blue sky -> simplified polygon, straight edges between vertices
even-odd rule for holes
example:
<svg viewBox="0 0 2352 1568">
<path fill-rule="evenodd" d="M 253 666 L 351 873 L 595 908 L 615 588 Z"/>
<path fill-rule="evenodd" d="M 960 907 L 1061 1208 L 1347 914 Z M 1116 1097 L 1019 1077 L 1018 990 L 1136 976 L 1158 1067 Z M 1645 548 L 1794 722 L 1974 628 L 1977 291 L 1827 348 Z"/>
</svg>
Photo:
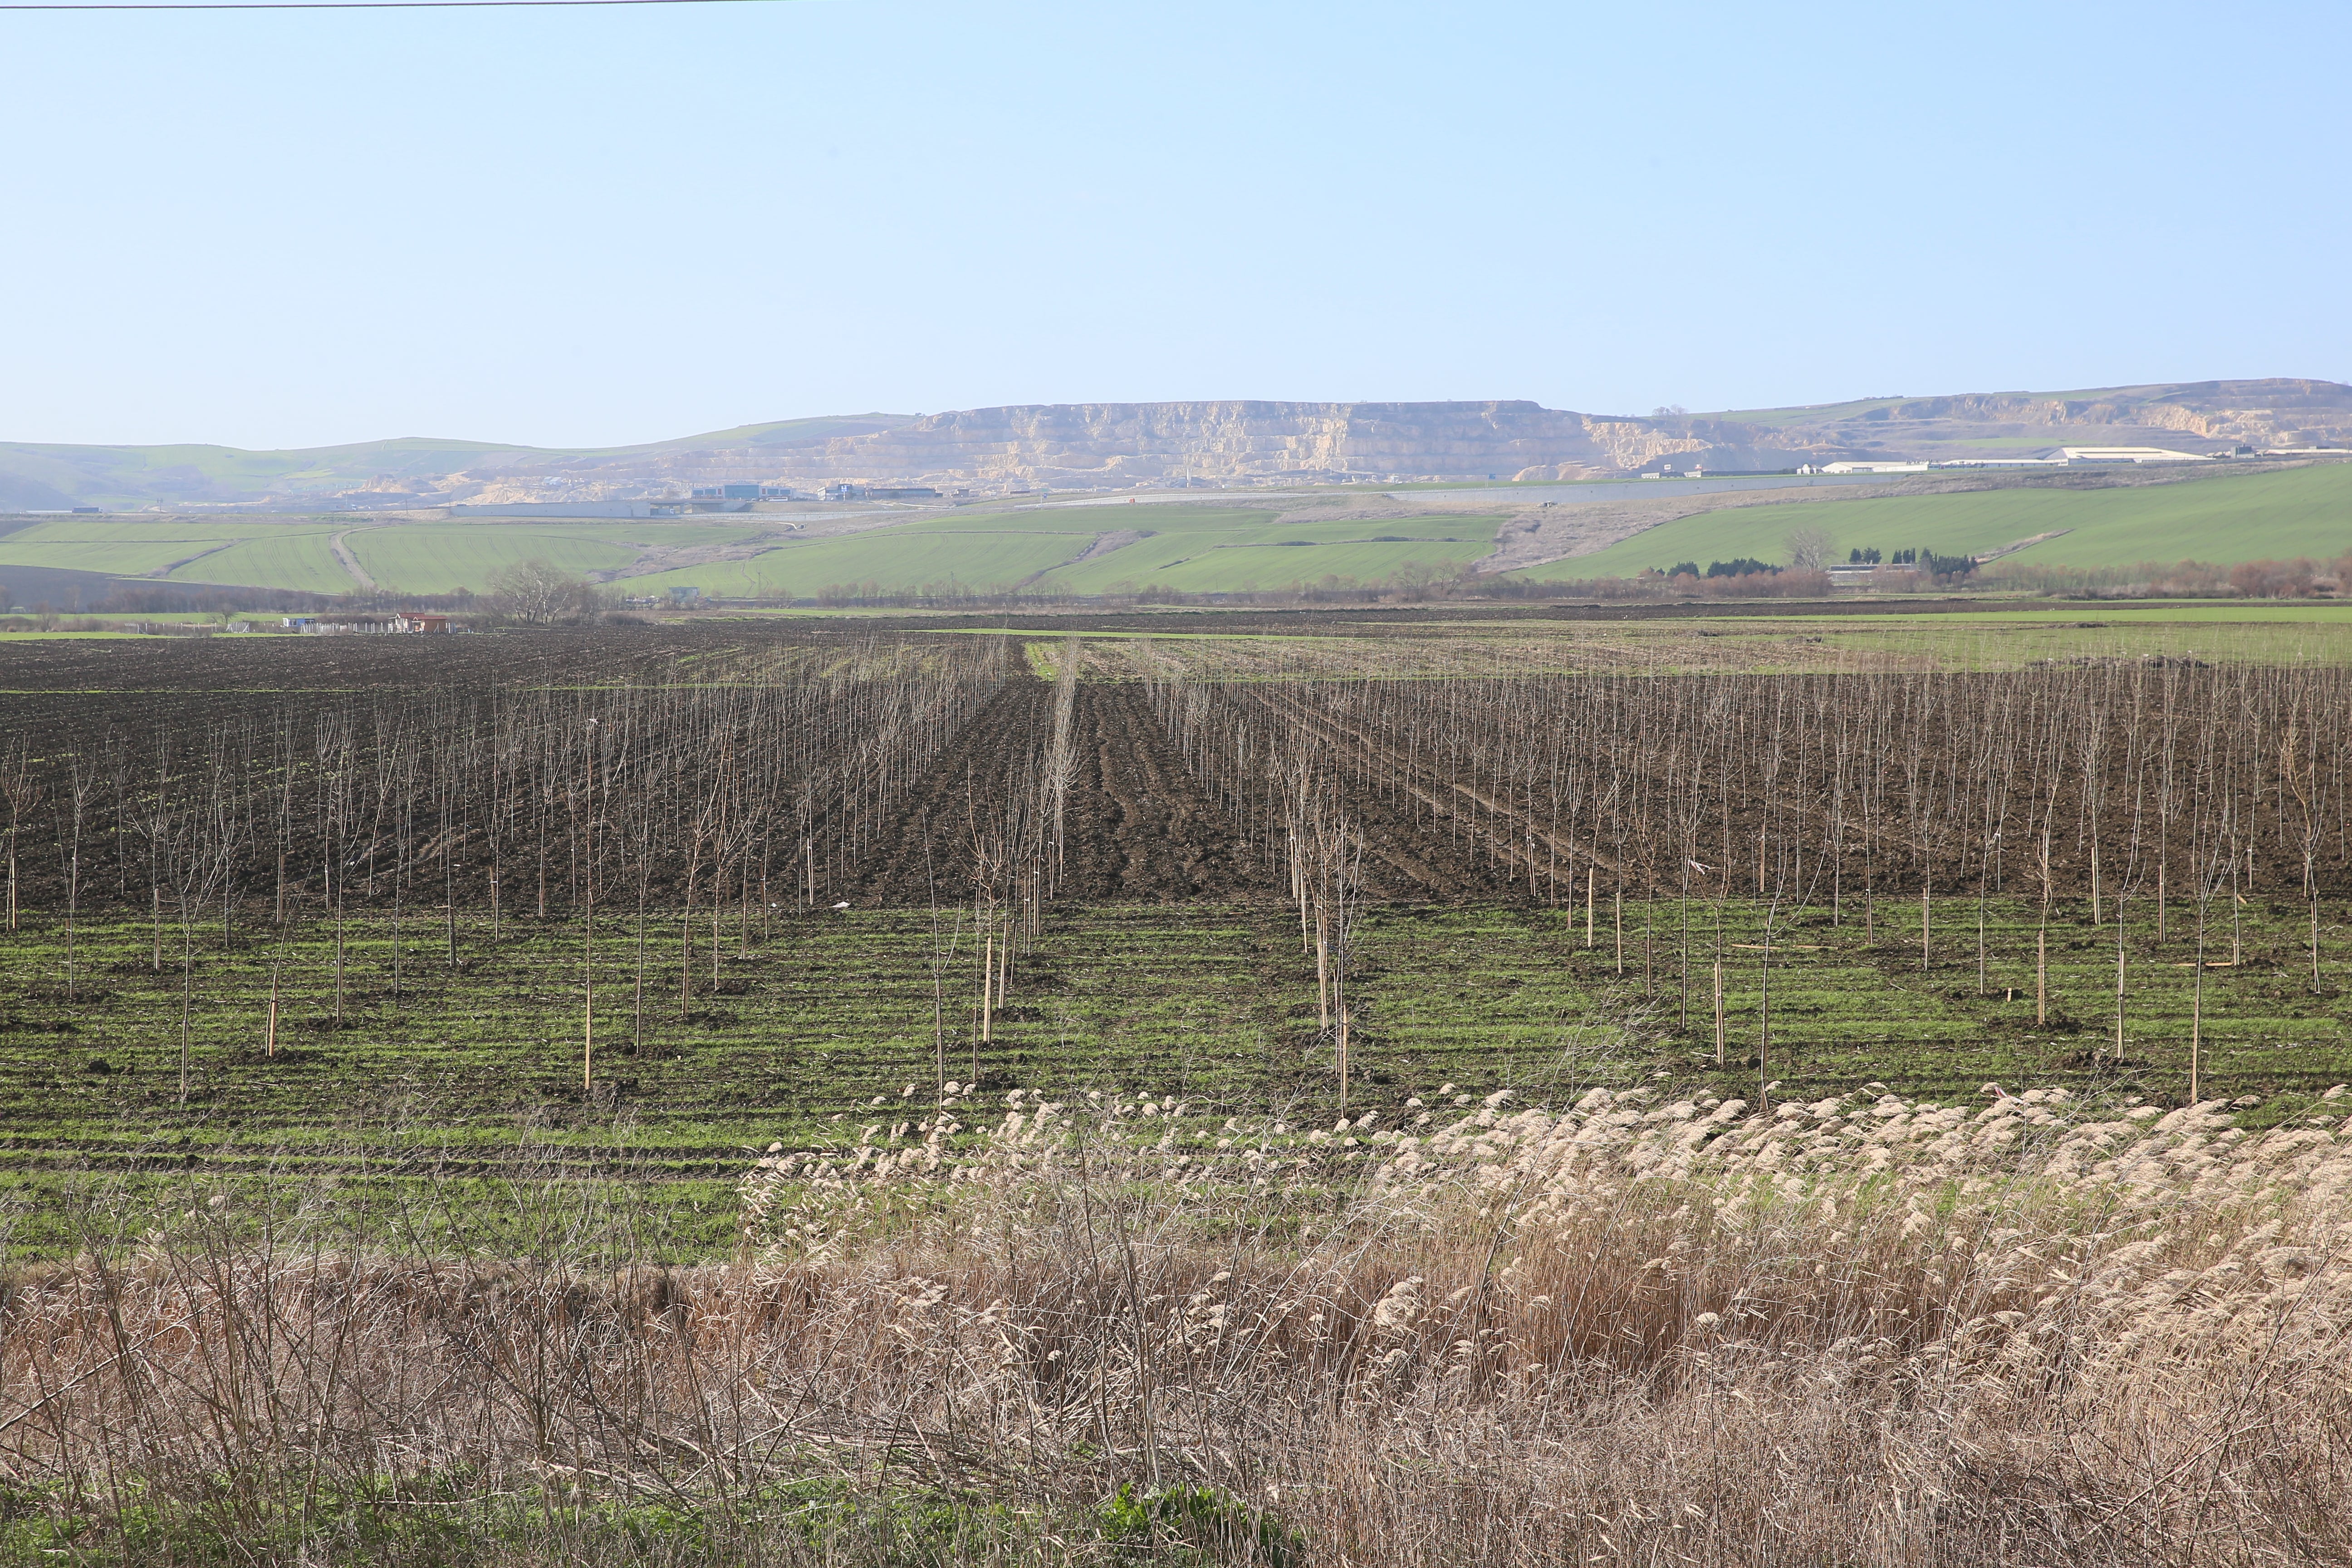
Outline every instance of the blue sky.
<svg viewBox="0 0 2352 1568">
<path fill-rule="evenodd" d="M 2343 85 L 2352 6 L 2311 5 L 996 5 L 775 0 L 772 3 L 519 10 L 0 15 L 0 438 L 296 446 L 404 435 L 619 444 L 777 417 L 1031 402 L 1227 397 L 1383 399 L 1521 397 L 1594 412 L 1751 406 L 1890 395 L 2280 374 L 2352 379 L 2352 127 Z"/>
</svg>

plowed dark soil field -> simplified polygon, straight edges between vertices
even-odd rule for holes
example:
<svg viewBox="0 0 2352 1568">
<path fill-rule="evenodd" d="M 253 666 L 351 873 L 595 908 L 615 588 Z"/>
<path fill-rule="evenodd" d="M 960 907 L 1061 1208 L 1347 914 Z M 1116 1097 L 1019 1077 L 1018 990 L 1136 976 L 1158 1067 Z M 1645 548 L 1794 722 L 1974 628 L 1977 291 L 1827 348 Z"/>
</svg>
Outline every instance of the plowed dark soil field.
<svg viewBox="0 0 2352 1568">
<path fill-rule="evenodd" d="M 1067 807 L 1062 888 L 1064 896 L 1079 901 L 1219 900 L 1280 892 L 1274 870 L 1251 860 L 1234 823 L 1203 795 L 1176 757 L 1140 687 L 1129 682 L 1082 687 L 1075 701 L 1076 769 Z M 1053 726 L 1053 688 L 1018 668 L 957 735 L 885 833 L 886 857 L 855 886 L 860 902 L 917 906 L 955 894 L 951 873 L 962 868 L 976 800 L 1004 786 L 1045 743 Z"/>
</svg>

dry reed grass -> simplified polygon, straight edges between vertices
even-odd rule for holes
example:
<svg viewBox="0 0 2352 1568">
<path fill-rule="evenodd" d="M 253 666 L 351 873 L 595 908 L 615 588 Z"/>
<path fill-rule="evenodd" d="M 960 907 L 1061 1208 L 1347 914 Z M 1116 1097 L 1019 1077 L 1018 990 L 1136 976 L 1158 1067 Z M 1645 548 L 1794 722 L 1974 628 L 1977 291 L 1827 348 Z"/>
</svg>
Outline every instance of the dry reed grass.
<svg viewBox="0 0 2352 1568">
<path fill-rule="evenodd" d="M 2084 1107 L 2055 1089 L 1964 1110 L 1863 1097 L 1774 1110 L 1595 1089 L 1567 1110 L 1516 1109 L 1500 1094 L 1391 1131 L 1370 1118 L 1312 1131 L 1138 1099 L 923 1103 L 826 1155 L 769 1154 L 745 1181 L 746 1255 L 731 1267 L 582 1272 L 583 1212 L 544 1189 L 546 1246 L 526 1259 L 335 1251 L 320 1227 L 256 1246 L 208 1206 L 140 1249 L 16 1281 L 0 1313 L 0 1447 L 18 1540 L 53 1542 L 76 1521 L 111 1555 L 194 1561 L 154 1542 L 250 1542 L 220 1560 L 1115 1561 L 1146 1549 L 1190 1561 L 2029 1563 L 2337 1561 L 2352 1550 L 2344 1193 L 2352 1181 L 2352 1104 L 2257 1135 L 2232 1128 L 2226 1107 Z M 423 1513 L 463 1528 L 426 1552 L 408 1522 Z"/>
</svg>

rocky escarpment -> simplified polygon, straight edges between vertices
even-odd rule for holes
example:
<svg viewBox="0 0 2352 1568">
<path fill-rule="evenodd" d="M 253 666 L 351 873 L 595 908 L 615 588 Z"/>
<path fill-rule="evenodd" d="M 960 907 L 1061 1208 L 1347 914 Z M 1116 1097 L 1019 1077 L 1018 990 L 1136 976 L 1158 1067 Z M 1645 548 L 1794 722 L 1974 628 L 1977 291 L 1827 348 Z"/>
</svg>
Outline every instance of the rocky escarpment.
<svg viewBox="0 0 2352 1568">
<path fill-rule="evenodd" d="M 879 414 L 754 426 L 622 450 L 535 449 L 463 443 L 391 442 L 305 451 L 237 454 L 202 473 L 161 448 L 0 445 L 0 507 L 163 504 L 340 496 L 366 506 L 455 501 L 589 501 L 679 494 L 695 486 L 777 482 L 808 489 L 837 480 L 923 484 L 984 494 L 1025 489 L 1185 484 L 1216 487 L 1328 479 L 1571 479 L 1661 468 L 1769 471 L 1847 458 L 1929 459 L 2032 457 L 2067 445 L 2163 447 L 2202 454 L 2221 447 L 2352 447 L 2352 386 L 2315 380 L 2275 379 L 2135 386 L 2057 394 L 2004 393 L 1867 399 L 1838 405 L 1706 415 L 1603 416 L 1549 409 L 1529 401 L 1391 403 L 1213 401 L 1009 405 L 909 417 Z"/>
<path fill-rule="evenodd" d="M 888 431 L 833 441 L 783 458 L 784 477 L 884 477 L 1009 485 L 1096 486 L 1189 480 L 1203 483 L 1323 479 L 1373 480 L 1510 478 L 1533 466 L 1581 472 L 1618 470 L 1666 452 L 1696 448 L 1699 442 L 1632 423 L 1546 409 L 1532 402 L 1365 404 L 1213 401 L 1172 403 L 1024 405 L 937 414 Z"/>
<path fill-rule="evenodd" d="M 2017 457 L 2069 444 L 2166 447 L 2200 453 L 2240 444 L 2258 447 L 2352 444 L 2352 387 L 2317 381 L 2273 380 L 2123 388 L 2072 395 L 2000 394 L 1866 400 L 1852 404 L 1719 416 L 1607 416 L 1549 409 L 1532 402 L 1346 403 L 1234 401 L 1018 405 L 935 414 L 887 428 L 767 451 L 669 453 L 664 473 L 674 479 L 766 479 L 809 486 L 837 479 L 909 482 L 988 490 L 1193 483 L 1207 486 L 1307 480 L 1573 479 L 1662 467 L 1768 471 L 1843 458 Z"/>
<path fill-rule="evenodd" d="M 1951 458 L 2029 456 L 2035 444 L 2159 447 L 2200 454 L 2242 444 L 2257 449 L 2352 445 L 2352 385 L 2304 378 L 2150 384 L 2058 395 L 2021 393 L 1868 399 L 1848 404 L 1717 416 L 1671 416 L 1650 422 L 1724 453 L 1767 446 L 1822 455 Z"/>
</svg>

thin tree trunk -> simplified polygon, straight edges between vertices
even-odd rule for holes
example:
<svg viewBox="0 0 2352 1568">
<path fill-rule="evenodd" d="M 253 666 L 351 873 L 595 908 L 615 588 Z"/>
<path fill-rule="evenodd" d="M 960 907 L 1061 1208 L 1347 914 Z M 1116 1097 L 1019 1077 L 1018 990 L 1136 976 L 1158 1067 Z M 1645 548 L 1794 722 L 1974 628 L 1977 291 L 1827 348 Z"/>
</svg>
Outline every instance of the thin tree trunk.
<svg viewBox="0 0 2352 1568">
<path fill-rule="evenodd" d="M 583 1097 L 593 1096 L 593 882 L 586 899 L 583 931 Z"/>
<path fill-rule="evenodd" d="M 2046 1026 L 2047 973 L 2047 910 L 2045 905 L 2042 926 L 2037 930 L 2036 1002 L 2036 1028 Z"/>
<path fill-rule="evenodd" d="M 183 983 L 178 1097 L 179 1103 L 184 1107 L 189 1089 L 191 1048 L 193 988 L 193 934 L 189 928 L 190 912 L 184 894 L 180 908 L 180 918 L 183 930 Z"/>
<path fill-rule="evenodd" d="M 1318 905 L 1315 911 L 1313 925 L 1317 969 L 1318 1031 L 1328 1031 L 1332 1023 L 1329 995 L 1329 958 L 1327 921 L 1324 911 Z"/>
<path fill-rule="evenodd" d="M 2322 980 L 2318 894 L 2314 884 L 2309 894 L 2309 918 L 2313 990 L 2315 994 L 2322 994 Z"/>
<path fill-rule="evenodd" d="M 2125 1056 L 2126 967 L 2125 924 L 2123 900 L 2119 895 L 2116 911 L 2116 926 L 2117 937 L 2115 1043 L 2116 1059 L 2120 1062 Z"/>
<path fill-rule="evenodd" d="M 690 984 L 692 970 L 692 915 L 691 905 L 693 889 L 690 872 L 686 890 L 686 905 L 681 916 L 681 954 L 679 1018 L 683 1021 L 690 1011 Z"/>
<path fill-rule="evenodd" d="M 2192 995 L 2192 1027 L 2189 1066 L 2189 1102 L 2194 1105 L 2199 1100 L 2201 1049 L 2201 1004 L 2203 979 L 2205 969 L 2205 902 L 2200 896 L 2195 976 Z M 2200 869 L 2200 894 L 2203 872 Z"/>
</svg>

